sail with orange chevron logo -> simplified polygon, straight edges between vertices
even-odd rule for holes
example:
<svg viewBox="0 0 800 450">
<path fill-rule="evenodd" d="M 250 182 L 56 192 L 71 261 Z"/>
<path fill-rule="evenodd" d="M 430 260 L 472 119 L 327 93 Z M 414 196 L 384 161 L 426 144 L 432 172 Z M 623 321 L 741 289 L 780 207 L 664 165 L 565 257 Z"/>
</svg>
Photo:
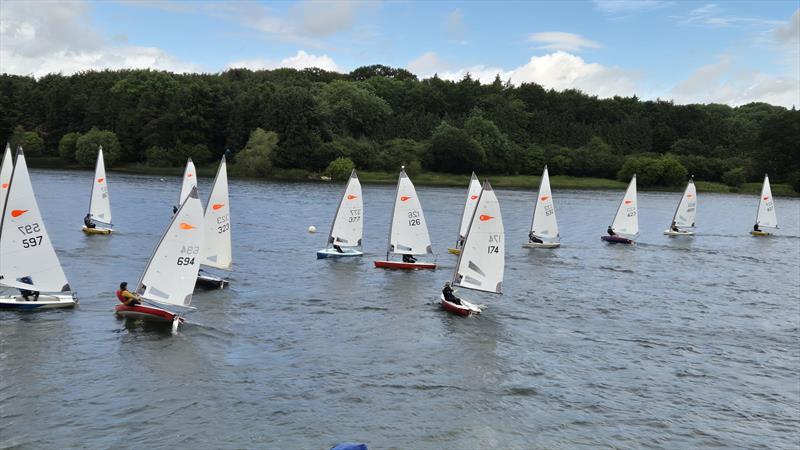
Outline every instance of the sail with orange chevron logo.
<svg viewBox="0 0 800 450">
<path fill-rule="evenodd" d="M 353 169 L 347 183 L 345 191 L 341 199 L 335 215 L 333 221 L 327 244 L 328 246 L 337 245 L 343 247 L 349 247 L 353 248 L 362 246 L 363 230 L 363 202 L 361 185 L 355 169 Z"/>
<path fill-rule="evenodd" d="M 504 227 L 499 202 L 490 184 L 487 180 L 483 185 L 481 193 L 471 219 L 467 232 L 464 245 L 454 272 L 453 283 L 456 286 L 480 291 L 501 294 L 504 274 L 505 252 Z"/>
<path fill-rule="evenodd" d="M 66 292 L 71 290 L 64 272 L 44 224 L 34 193 L 24 154 L 20 147 L 17 153 L 8 189 L 5 207 L 0 224 L 0 284 L 5 286 L 43 292 Z M 30 284 L 22 279 L 31 280 Z"/>
<path fill-rule="evenodd" d="M 167 305 L 186 306 L 190 305 L 201 261 L 201 252 L 204 238 L 203 209 L 197 193 L 197 188 L 193 187 L 173 218 L 151 256 L 138 282 L 136 292 L 146 300 Z"/>
<path fill-rule="evenodd" d="M 390 231 L 388 252 L 395 254 L 423 255 L 432 253 L 431 241 L 421 203 L 413 184 L 403 168 L 399 175 Z"/>
<path fill-rule="evenodd" d="M 768 175 L 765 174 L 757 212 L 756 223 L 759 227 L 776 228 L 778 227 L 777 218 L 774 200 L 772 196 Z"/>
<path fill-rule="evenodd" d="M 554 204 L 549 179 L 549 174 L 547 166 L 545 166 L 542 176 L 538 195 L 534 209 L 534 213 L 531 224 L 531 232 L 544 242 L 558 242 L 559 238 L 559 231 L 556 219 Z"/>
<path fill-rule="evenodd" d="M 230 269 L 232 264 L 231 211 L 230 207 L 226 159 L 223 155 L 206 205 L 204 216 L 204 242 L 201 261 L 203 265 L 220 269 Z"/>
</svg>

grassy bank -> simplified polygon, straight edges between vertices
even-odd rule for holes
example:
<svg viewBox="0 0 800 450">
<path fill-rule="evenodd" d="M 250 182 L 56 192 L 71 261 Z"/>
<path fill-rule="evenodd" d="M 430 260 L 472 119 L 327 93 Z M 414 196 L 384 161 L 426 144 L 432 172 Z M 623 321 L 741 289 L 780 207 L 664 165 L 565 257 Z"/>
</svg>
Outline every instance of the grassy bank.
<svg viewBox="0 0 800 450">
<path fill-rule="evenodd" d="M 628 183 L 609 179 L 555 175 L 549 178 L 553 189 L 597 189 L 624 190 Z M 460 175 L 430 172 L 423 172 L 412 175 L 415 185 L 465 187 L 468 183 L 470 175 Z M 488 177 L 493 187 L 538 190 L 541 177 L 522 175 L 500 175 Z M 181 176 L 184 169 L 180 167 L 151 167 L 141 163 L 127 163 L 108 170 L 114 172 L 168 176 Z M 746 183 L 739 188 L 730 187 L 724 184 L 715 182 L 697 181 L 696 185 L 699 192 L 760 194 L 761 182 Z M 301 169 L 276 169 L 269 179 L 284 181 L 320 181 L 320 176 Z M 359 179 L 366 184 L 395 184 L 397 180 L 397 172 L 359 171 Z M 68 170 L 85 169 L 75 165 L 66 164 L 58 157 L 29 158 L 31 167 Z M 773 195 L 785 197 L 798 197 L 800 194 L 796 192 L 787 184 L 771 184 Z M 200 176 L 213 177 L 216 173 L 217 167 L 215 163 L 210 165 L 196 166 Z M 682 191 L 683 185 L 674 187 L 639 188 L 641 190 L 672 191 Z"/>
</svg>

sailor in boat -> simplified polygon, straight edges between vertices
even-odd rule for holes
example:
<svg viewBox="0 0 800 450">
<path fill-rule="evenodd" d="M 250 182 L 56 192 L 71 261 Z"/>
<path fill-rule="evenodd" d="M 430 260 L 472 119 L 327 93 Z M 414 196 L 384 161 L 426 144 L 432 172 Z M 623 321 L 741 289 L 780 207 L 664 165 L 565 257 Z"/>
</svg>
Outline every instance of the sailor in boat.
<svg viewBox="0 0 800 450">
<path fill-rule="evenodd" d="M 531 243 L 535 243 L 542 244 L 543 242 L 542 240 L 535 236 L 533 231 L 530 231 L 529 234 L 529 240 Z"/>
<path fill-rule="evenodd" d="M 761 232 L 761 229 L 760 231 L 759 226 L 757 222 L 752 229 L 756 232 Z"/>
<path fill-rule="evenodd" d="M 133 306 L 141 304 L 140 296 L 134 293 L 130 292 L 127 288 L 127 282 L 123 282 L 119 285 L 120 289 L 116 291 L 116 296 L 120 302 L 127 306 Z"/>
<path fill-rule="evenodd" d="M 333 244 L 333 248 L 339 253 L 344 253 L 343 249 L 338 245 L 337 244 Z"/>
<path fill-rule="evenodd" d="M 457 305 L 461 305 L 461 300 L 453 294 L 453 290 L 449 282 L 445 282 L 444 288 L 443 288 L 442 292 L 445 300 L 449 302 Z"/>
<path fill-rule="evenodd" d="M 25 301 L 38 301 L 39 295 L 40 294 L 38 291 L 34 291 L 23 289 L 18 289 L 21 295 Z M 28 275 L 19 279 L 19 281 L 25 283 L 29 284 L 33 284 L 32 280 Z"/>
<path fill-rule="evenodd" d="M 417 262 L 417 260 L 413 255 L 407 254 L 403 254 L 402 259 L 403 262 L 406 263 L 410 263 L 412 264 Z"/>
<path fill-rule="evenodd" d="M 87 213 L 87 214 L 84 218 L 84 223 L 86 228 L 92 229 L 96 228 L 96 224 L 92 221 L 91 217 L 91 213 Z"/>
<path fill-rule="evenodd" d="M 463 248 L 464 242 L 465 241 L 464 237 L 462 237 L 460 236 L 457 241 L 457 248 Z"/>
<path fill-rule="evenodd" d="M 177 213 L 178 209 L 178 206 L 174 205 L 173 208 L 173 215 Z"/>
<path fill-rule="evenodd" d="M 609 224 L 607 231 L 607 233 L 611 236 L 615 236 L 616 234 L 610 225 Z"/>
<path fill-rule="evenodd" d="M 678 232 L 680 231 L 678 227 L 677 226 L 675 221 L 673 221 L 670 227 L 670 230 L 674 232 Z"/>
</svg>

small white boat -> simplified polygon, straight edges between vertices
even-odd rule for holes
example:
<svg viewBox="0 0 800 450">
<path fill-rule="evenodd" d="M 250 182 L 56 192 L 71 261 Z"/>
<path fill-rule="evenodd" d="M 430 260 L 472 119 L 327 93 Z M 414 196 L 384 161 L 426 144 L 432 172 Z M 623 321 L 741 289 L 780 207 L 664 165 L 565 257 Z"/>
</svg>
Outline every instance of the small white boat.
<svg viewBox="0 0 800 450">
<path fill-rule="evenodd" d="M 74 307 L 78 302 L 77 296 L 72 292 L 57 255 L 47 232 L 35 197 L 23 151 L 20 146 L 17 153 L 9 183 L 0 221 L 0 286 L 12 290 L 19 290 L 20 293 L 0 294 L 0 309 L 21 309 L 26 310 Z M 0 172 L 5 171 L 5 159 L 4 167 Z M 23 294 L 27 294 L 27 300 Z"/>
<path fill-rule="evenodd" d="M 671 227 L 664 231 L 664 234 L 670 236 L 693 236 L 694 232 L 691 229 L 695 227 L 697 204 L 697 193 L 693 179 L 689 179 L 683 195 L 677 207 L 671 223 Z"/>
<path fill-rule="evenodd" d="M 113 228 L 107 178 L 104 163 L 103 150 L 101 145 L 98 151 L 95 173 L 92 184 L 92 188 L 90 197 L 89 214 L 91 219 L 102 224 L 91 228 L 84 226 L 81 230 L 87 234 L 92 234 L 109 235 L 113 232 Z"/>
<path fill-rule="evenodd" d="M 521 244 L 525 248 L 546 248 L 544 249 L 556 248 L 560 246 L 560 237 L 549 180 L 549 174 L 547 166 L 545 166 L 542 176 L 529 233 L 529 242 Z"/>
<path fill-rule="evenodd" d="M 501 294 L 504 274 L 505 257 L 504 228 L 499 203 L 490 184 L 485 181 L 465 235 L 464 245 L 455 268 L 452 280 L 453 287 L 461 287 L 472 290 L 497 294 Z M 481 313 L 485 307 L 460 297 L 461 304 L 455 304 L 444 299 L 444 295 L 440 294 L 440 300 L 442 308 L 449 312 L 462 316 Z"/>
<path fill-rule="evenodd" d="M 758 206 L 756 221 L 754 227 L 749 233 L 754 236 L 771 236 L 770 232 L 761 229 L 764 228 L 778 229 L 778 224 L 774 200 L 771 192 L 771 188 L 768 176 L 769 175 L 765 174 Z"/>
<path fill-rule="evenodd" d="M 224 270 L 230 270 L 232 266 L 232 240 L 228 182 L 225 156 L 223 155 L 210 192 L 203 218 L 204 237 L 200 260 L 201 266 Z M 229 284 L 228 280 L 211 272 L 207 272 L 201 267 L 197 280 L 196 286 L 210 289 L 223 288 Z"/>
<path fill-rule="evenodd" d="M 601 236 L 601 240 L 611 243 L 633 244 L 639 232 L 638 219 L 638 207 L 637 194 L 636 175 L 634 174 L 616 213 L 613 221 L 609 228 L 613 233 L 608 235 Z"/>
<path fill-rule="evenodd" d="M 375 267 L 406 270 L 427 269 L 436 269 L 436 263 L 421 262 L 403 262 L 390 260 L 390 255 L 427 255 L 432 254 L 432 248 L 427 226 L 420 201 L 413 184 L 405 172 L 403 167 L 399 175 L 389 234 L 389 241 L 387 251 L 386 260 L 374 261 Z"/>
<path fill-rule="evenodd" d="M 157 322 L 171 322 L 174 332 L 183 321 L 182 311 L 172 311 L 172 309 L 189 309 L 200 265 L 200 260 L 204 237 L 203 222 L 203 209 L 197 193 L 198 188 L 194 187 L 171 220 L 149 260 L 137 284 L 136 293 L 140 295 L 144 302 L 163 305 L 171 310 L 146 303 L 134 306 L 118 305 L 114 310 L 119 317 Z"/>
<path fill-rule="evenodd" d="M 326 243 L 326 248 L 317 251 L 317 259 L 337 258 L 363 256 L 363 250 L 363 206 L 362 189 L 355 169 L 353 169 L 336 211 Z"/>
<path fill-rule="evenodd" d="M 455 246 L 447 249 L 449 253 L 456 255 L 460 254 L 466 233 L 481 191 L 481 185 L 475 173 L 472 172 L 469 184 L 464 208 L 459 226 L 459 230 L 457 240 Z"/>
</svg>

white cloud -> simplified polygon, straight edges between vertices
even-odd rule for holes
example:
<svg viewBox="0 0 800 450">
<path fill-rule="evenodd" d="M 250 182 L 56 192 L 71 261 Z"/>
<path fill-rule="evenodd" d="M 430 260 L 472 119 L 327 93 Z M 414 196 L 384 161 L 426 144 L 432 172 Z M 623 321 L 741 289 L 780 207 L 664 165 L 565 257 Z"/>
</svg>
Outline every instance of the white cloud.
<svg viewBox="0 0 800 450">
<path fill-rule="evenodd" d="M 621 16 L 625 17 L 643 12 L 667 7 L 674 6 L 675 2 L 671 1 L 655 0 L 592 0 L 596 8 L 607 15 L 614 16 Z"/>
<path fill-rule="evenodd" d="M 772 76 L 755 70 L 738 68 L 734 66 L 732 58 L 724 55 L 718 62 L 704 66 L 698 69 L 688 78 L 671 89 L 667 95 L 679 103 L 720 103 L 736 106 L 752 102 L 762 102 L 789 107 L 800 104 L 800 80 L 786 76 Z"/>
<path fill-rule="evenodd" d="M 407 68 L 419 76 L 428 77 L 437 72 L 440 78 L 457 81 L 461 79 L 467 74 L 483 83 L 492 83 L 498 74 L 502 80 L 509 80 L 516 85 L 526 82 L 534 82 L 546 88 L 559 90 L 570 89 L 578 89 L 588 94 L 603 97 L 618 95 L 629 96 L 637 93 L 637 74 L 615 67 L 609 67 L 594 63 L 588 63 L 578 56 L 561 51 L 541 56 L 534 56 L 524 65 L 510 69 L 480 65 L 452 70 L 453 65 L 444 61 L 435 53 L 427 53 L 408 64 Z"/>
<path fill-rule="evenodd" d="M 320 56 L 309 54 L 302 50 L 293 56 L 277 61 L 257 58 L 235 61 L 228 64 L 228 68 L 246 68 L 254 70 L 260 70 L 282 68 L 287 68 L 302 69 L 314 67 L 330 71 L 338 71 L 339 69 L 332 58 L 327 55 Z"/>
<path fill-rule="evenodd" d="M 538 32 L 530 35 L 528 41 L 546 44 L 538 47 L 542 49 L 555 50 L 562 50 L 574 52 L 578 52 L 583 48 L 598 48 L 602 46 L 598 43 L 587 39 L 579 35 L 565 32 Z"/>
<path fill-rule="evenodd" d="M 717 4 L 709 4 L 690 10 L 686 15 L 674 15 L 669 18 L 683 25 L 708 26 L 714 28 L 737 26 L 774 26 L 782 22 L 772 20 L 768 20 L 756 17 L 743 17 L 727 15 L 724 12 Z"/>
<path fill-rule="evenodd" d="M 447 15 L 445 25 L 445 29 L 448 36 L 451 41 L 459 43 L 465 43 L 465 37 L 466 33 L 465 26 L 463 22 L 463 14 L 461 9 L 457 8 Z"/>
<path fill-rule="evenodd" d="M 777 41 L 781 43 L 796 44 L 800 41 L 800 8 L 795 11 L 788 23 L 783 26 L 779 26 L 774 30 L 774 34 Z M 796 46 L 794 50 L 798 50 Z"/>
<path fill-rule="evenodd" d="M 66 3 L 41 1 L 37 2 L 0 2 L 0 72 L 5 73 L 41 76 L 51 73 L 71 74 L 79 71 L 92 70 L 134 68 L 149 68 L 179 72 L 196 71 L 198 67 L 181 61 L 158 48 L 113 44 L 93 31 L 88 23 L 89 8 L 87 3 L 78 1 Z"/>
<path fill-rule="evenodd" d="M 295 19 L 291 21 L 299 24 L 299 30 L 302 34 L 306 34 L 315 37 L 323 37 L 335 34 L 350 29 L 353 24 L 357 11 L 356 7 L 362 2 L 350 1 L 306 1 L 292 8 L 290 15 Z"/>
</svg>

